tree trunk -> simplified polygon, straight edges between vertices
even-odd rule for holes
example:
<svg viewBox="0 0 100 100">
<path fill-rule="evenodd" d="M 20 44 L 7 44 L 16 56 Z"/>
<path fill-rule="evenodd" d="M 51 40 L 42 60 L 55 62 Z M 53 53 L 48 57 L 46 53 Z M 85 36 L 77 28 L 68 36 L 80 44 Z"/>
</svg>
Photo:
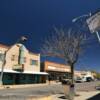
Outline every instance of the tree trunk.
<svg viewBox="0 0 100 100">
<path fill-rule="evenodd" d="M 74 83 L 74 64 L 71 64 L 71 78 L 72 80 L 71 81 L 73 85 Z"/>
</svg>

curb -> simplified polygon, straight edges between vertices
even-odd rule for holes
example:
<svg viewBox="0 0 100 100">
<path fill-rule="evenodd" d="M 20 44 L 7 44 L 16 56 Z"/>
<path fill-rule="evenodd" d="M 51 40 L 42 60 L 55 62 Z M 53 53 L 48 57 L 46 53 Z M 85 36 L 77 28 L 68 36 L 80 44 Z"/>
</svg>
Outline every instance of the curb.
<svg viewBox="0 0 100 100">
<path fill-rule="evenodd" d="M 44 84 L 30 84 L 18 85 L 4 85 L 0 86 L 0 90 L 3 89 L 11 89 L 24 88 L 32 87 L 45 86 L 49 84 L 46 83 Z"/>
<path fill-rule="evenodd" d="M 33 95 L 26 97 L 28 96 L 23 96 L 9 95 L 4 96 L 6 95 L 2 96 L 0 96 L 0 100 L 2 99 L 5 100 L 52 100 L 51 97 L 51 95 L 45 95 L 35 96 L 31 96 Z"/>
</svg>

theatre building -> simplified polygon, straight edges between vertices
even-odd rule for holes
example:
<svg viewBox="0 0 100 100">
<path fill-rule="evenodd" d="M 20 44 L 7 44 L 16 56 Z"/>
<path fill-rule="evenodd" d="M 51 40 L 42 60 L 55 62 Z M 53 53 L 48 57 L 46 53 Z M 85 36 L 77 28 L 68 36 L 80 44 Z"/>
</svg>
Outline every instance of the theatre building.
<svg viewBox="0 0 100 100">
<path fill-rule="evenodd" d="M 9 47 L 5 45 L 0 44 L 0 76 L 1 74 L 2 68 L 4 69 L 3 72 L 3 84 L 28 84 L 39 83 L 43 83 L 45 82 L 45 78 L 47 74 L 48 73 L 42 72 L 40 72 L 40 54 L 37 54 L 29 52 L 27 48 L 22 44 L 16 44 L 12 46 Z M 4 61 L 5 59 L 5 63 L 4 65 Z"/>
<path fill-rule="evenodd" d="M 43 62 L 41 64 L 41 71 L 47 72 L 48 74 L 48 80 L 49 78 L 53 81 L 61 81 L 63 79 L 67 79 L 71 78 L 70 66 L 58 63 L 47 61 Z"/>
</svg>

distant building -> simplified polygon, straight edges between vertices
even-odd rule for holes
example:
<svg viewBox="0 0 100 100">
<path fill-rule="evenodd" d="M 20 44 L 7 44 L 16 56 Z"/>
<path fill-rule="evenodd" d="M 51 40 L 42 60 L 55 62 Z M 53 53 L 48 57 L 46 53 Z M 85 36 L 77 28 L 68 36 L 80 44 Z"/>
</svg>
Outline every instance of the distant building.
<svg viewBox="0 0 100 100">
<path fill-rule="evenodd" d="M 78 78 L 87 77 L 92 77 L 94 80 L 94 74 L 90 71 L 74 71 L 74 74 L 75 78 L 80 77 Z"/>
<path fill-rule="evenodd" d="M 4 58 L 5 53 L 6 51 L 6 56 L 5 58 L 6 62 L 4 67 L 3 80 L 3 84 L 27 84 L 38 83 L 42 83 L 46 81 L 44 80 L 46 77 L 47 73 L 43 72 L 40 72 L 40 54 L 36 54 L 29 52 L 27 48 L 22 44 L 16 44 L 10 47 L 9 47 L 5 45 L 0 44 L 0 73 L 1 71 L 1 70 Z"/>
<path fill-rule="evenodd" d="M 41 71 L 47 72 L 48 73 L 48 77 L 47 80 L 48 78 L 47 82 L 49 79 L 49 77 L 52 82 L 61 81 L 63 79 L 71 79 L 71 69 L 69 65 L 62 64 L 54 62 L 49 61 L 45 61 L 41 63 Z M 92 77 L 90 78 L 94 79 L 94 74 L 90 71 L 82 71 L 74 70 L 74 79 L 86 77 Z"/>
<path fill-rule="evenodd" d="M 50 77 L 50 80 L 55 82 L 56 81 L 61 81 L 63 79 L 67 79 L 71 78 L 71 73 L 70 66 L 58 63 L 47 61 L 45 61 L 41 63 L 41 71 L 47 72 L 49 75 L 48 76 L 48 80 Z"/>
</svg>

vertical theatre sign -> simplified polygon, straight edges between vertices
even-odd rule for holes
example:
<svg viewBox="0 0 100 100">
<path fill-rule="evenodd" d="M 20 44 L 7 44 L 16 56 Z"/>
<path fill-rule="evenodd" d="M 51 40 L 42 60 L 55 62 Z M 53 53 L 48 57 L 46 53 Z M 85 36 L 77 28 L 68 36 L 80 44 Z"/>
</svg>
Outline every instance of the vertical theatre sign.
<svg viewBox="0 0 100 100">
<path fill-rule="evenodd" d="M 25 54 L 25 50 L 26 50 L 24 46 L 25 45 L 22 45 L 19 50 L 19 63 L 22 67 L 22 72 L 24 69 L 24 65 L 25 61 L 24 63 Z"/>
</svg>

